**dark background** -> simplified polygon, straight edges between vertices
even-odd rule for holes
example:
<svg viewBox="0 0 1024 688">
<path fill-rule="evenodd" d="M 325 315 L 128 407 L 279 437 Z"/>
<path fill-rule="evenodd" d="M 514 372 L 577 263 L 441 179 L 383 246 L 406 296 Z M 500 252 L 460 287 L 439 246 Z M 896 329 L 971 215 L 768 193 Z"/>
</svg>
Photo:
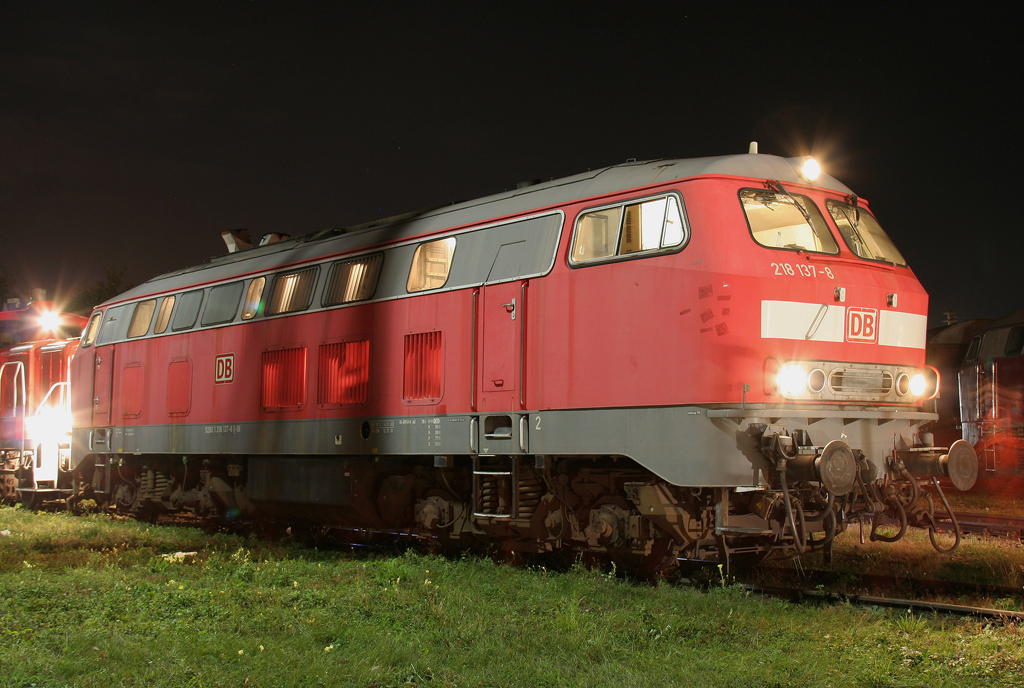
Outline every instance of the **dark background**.
<svg viewBox="0 0 1024 688">
<path fill-rule="evenodd" d="M 0 2 L 0 265 L 23 291 L 39 285 L 61 300 L 117 269 L 133 284 L 224 252 L 221 230 L 247 227 L 255 238 L 271 231 L 300 234 L 504 191 L 522 180 L 565 176 L 627 160 L 743 153 L 754 139 L 764 154 L 816 154 L 830 172 L 867 200 L 931 295 L 930 325 L 940 324 L 943 311 L 956 311 L 961 319 L 1002 316 L 1019 308 L 1021 151 L 1021 11 L 783 4 L 628 4 L 476 4 L 380 3 L 357 5 L 248 2 L 91 5 L 86 10 L 60 4 Z"/>
</svg>

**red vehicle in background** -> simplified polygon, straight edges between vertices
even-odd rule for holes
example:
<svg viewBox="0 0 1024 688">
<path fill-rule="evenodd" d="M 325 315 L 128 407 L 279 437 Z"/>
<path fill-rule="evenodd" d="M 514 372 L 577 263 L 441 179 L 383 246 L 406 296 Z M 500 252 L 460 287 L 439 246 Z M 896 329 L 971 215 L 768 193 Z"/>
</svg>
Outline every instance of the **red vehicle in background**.
<svg viewBox="0 0 1024 688">
<path fill-rule="evenodd" d="M 974 446 L 979 459 L 979 489 L 994 493 L 1019 493 L 1024 487 L 1024 353 L 1024 309 L 987 325 L 973 337 L 959 372 L 960 410 L 963 438 Z"/>
<path fill-rule="evenodd" d="M 16 300 L 9 301 L 6 309 L 0 312 L 0 500 L 11 501 L 21 498 L 31 504 L 49 490 L 64 496 L 71 493 L 59 486 L 57 476 L 60 452 L 67 454 L 70 425 L 68 378 L 71 358 L 78 347 L 78 338 L 87 319 L 79 315 L 61 312 L 54 302 L 40 299 L 23 306 Z M 45 452 L 53 452 L 54 461 L 43 461 Z"/>
</svg>

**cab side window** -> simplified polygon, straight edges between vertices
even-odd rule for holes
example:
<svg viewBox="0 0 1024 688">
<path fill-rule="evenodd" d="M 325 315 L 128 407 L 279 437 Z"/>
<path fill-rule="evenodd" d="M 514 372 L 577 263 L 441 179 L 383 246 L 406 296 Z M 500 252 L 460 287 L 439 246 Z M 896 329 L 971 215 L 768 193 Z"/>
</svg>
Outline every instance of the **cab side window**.
<svg viewBox="0 0 1024 688">
<path fill-rule="evenodd" d="M 99 325 L 102 318 L 102 312 L 97 312 L 92 317 L 86 329 L 85 334 L 82 339 L 82 346 L 85 347 L 92 345 L 95 340 L 99 329 Z"/>
<path fill-rule="evenodd" d="M 581 215 L 577 221 L 570 258 L 571 263 L 578 264 L 606 260 L 638 253 L 648 253 L 674 249 L 684 244 L 689 234 L 681 208 L 681 202 L 675 194 L 625 203 L 589 211 Z"/>
<path fill-rule="evenodd" d="M 965 357 L 965 362 L 972 362 L 977 360 L 980 351 L 982 340 L 982 335 L 976 335 L 973 339 L 970 345 L 967 353 Z"/>
</svg>

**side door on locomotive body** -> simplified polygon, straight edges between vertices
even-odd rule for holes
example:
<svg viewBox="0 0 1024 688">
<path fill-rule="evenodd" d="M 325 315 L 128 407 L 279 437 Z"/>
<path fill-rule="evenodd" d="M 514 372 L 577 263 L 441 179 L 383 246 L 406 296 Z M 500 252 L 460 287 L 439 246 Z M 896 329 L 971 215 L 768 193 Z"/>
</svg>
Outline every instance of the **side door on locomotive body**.
<svg viewBox="0 0 1024 688">
<path fill-rule="evenodd" d="M 72 451 L 74 465 L 93 451 L 110 451 L 110 432 L 112 424 L 111 403 L 113 389 L 116 348 L 110 341 L 114 339 L 114 333 L 123 307 L 112 307 L 94 312 L 87 326 L 78 350 L 71 362 L 71 388 L 73 416 Z"/>
</svg>

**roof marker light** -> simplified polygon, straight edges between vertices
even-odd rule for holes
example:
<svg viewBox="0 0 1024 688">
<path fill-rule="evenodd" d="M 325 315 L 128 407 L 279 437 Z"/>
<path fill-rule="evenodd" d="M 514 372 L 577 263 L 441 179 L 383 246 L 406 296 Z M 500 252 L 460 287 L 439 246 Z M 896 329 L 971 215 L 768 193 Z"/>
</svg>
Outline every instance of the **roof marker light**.
<svg viewBox="0 0 1024 688">
<path fill-rule="evenodd" d="M 815 181 L 820 176 L 821 170 L 820 164 L 812 157 L 808 156 L 804 161 L 801 167 L 800 172 L 801 176 L 807 181 Z"/>
</svg>

